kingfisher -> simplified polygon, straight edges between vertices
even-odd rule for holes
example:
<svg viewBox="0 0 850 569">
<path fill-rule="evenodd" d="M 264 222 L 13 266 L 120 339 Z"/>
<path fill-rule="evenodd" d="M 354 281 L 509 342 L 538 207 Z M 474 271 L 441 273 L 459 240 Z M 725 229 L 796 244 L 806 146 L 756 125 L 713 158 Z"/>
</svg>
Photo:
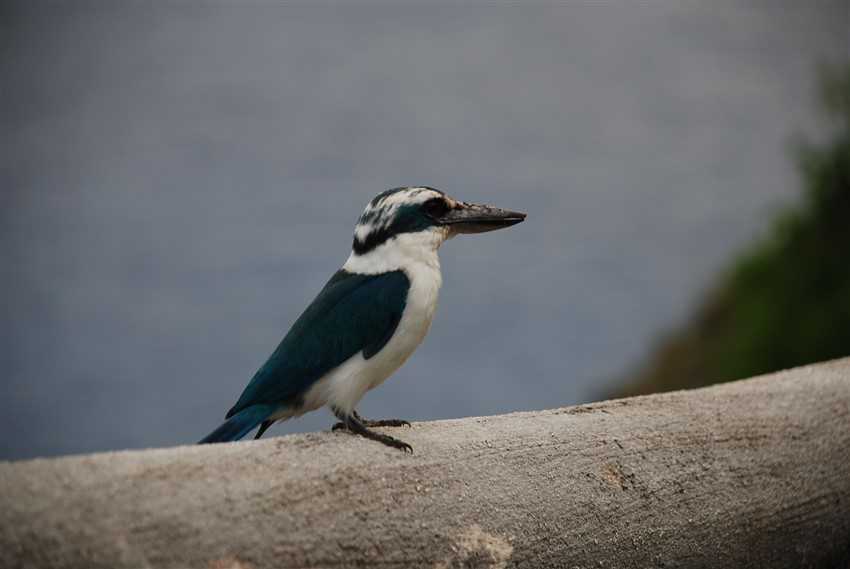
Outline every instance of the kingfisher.
<svg viewBox="0 0 850 569">
<path fill-rule="evenodd" d="M 327 406 L 339 421 L 332 430 L 344 430 L 407 452 L 414 450 L 409 444 L 371 428 L 409 426 L 410 422 L 397 419 L 365 420 L 354 409 L 367 391 L 379 386 L 403 364 L 426 337 L 434 315 L 442 280 L 438 250 L 446 240 L 459 234 L 480 233 L 516 225 L 524 220 L 527 214 L 457 200 L 432 187 L 399 187 L 382 192 L 369 202 L 356 224 L 351 254 L 293 325 L 272 354 L 252 378 L 220 427 L 201 440 L 199 444 L 237 441 L 259 426 L 255 439 L 259 439 L 272 424 Z"/>
</svg>

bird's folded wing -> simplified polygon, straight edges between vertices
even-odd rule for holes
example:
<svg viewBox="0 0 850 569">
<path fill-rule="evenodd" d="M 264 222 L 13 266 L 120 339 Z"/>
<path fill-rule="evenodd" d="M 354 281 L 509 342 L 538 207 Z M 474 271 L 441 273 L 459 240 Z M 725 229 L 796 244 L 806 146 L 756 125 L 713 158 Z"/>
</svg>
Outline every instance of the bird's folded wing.
<svg viewBox="0 0 850 569">
<path fill-rule="evenodd" d="M 327 373 L 359 352 L 367 359 L 379 352 L 392 336 L 400 320 L 405 307 L 410 283 L 403 271 L 394 271 L 376 275 L 363 275 L 340 270 L 330 280 L 316 298 L 299 318 L 271 356 L 255 375 L 234 407 L 228 412 L 227 418 L 250 405 L 261 404 L 287 405 L 296 403 L 311 385 Z"/>
</svg>

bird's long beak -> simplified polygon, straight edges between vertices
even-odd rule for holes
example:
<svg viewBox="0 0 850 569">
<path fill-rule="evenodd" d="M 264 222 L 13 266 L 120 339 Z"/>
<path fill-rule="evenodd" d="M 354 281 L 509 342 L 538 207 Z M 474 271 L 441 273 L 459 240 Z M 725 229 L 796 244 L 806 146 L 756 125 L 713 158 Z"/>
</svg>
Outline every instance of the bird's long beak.
<svg viewBox="0 0 850 569">
<path fill-rule="evenodd" d="M 440 219 L 440 223 L 450 227 L 454 233 L 481 233 L 508 227 L 522 222 L 526 217 L 525 213 L 516 212 L 485 205 L 472 204 L 463 202 L 457 202 L 457 206 L 447 211 Z"/>
</svg>

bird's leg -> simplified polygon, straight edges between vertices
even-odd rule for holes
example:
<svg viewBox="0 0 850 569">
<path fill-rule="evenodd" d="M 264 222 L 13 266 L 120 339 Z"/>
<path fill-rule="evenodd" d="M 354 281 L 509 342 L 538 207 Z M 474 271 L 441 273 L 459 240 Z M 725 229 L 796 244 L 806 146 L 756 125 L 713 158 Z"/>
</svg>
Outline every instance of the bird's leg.
<svg viewBox="0 0 850 569">
<path fill-rule="evenodd" d="M 364 437 L 407 452 L 413 452 L 412 448 L 409 444 L 387 435 L 370 430 L 363 422 L 359 415 L 355 412 L 347 414 L 338 409 L 334 408 L 333 411 L 336 416 L 341 422 L 333 426 L 333 430 L 344 429 Z"/>
<path fill-rule="evenodd" d="M 356 411 L 352 412 L 353 416 L 367 427 L 399 427 L 406 426 L 410 427 L 412 425 L 409 421 L 398 419 L 390 419 L 370 420 L 362 418 Z"/>
<path fill-rule="evenodd" d="M 366 427 L 394 427 L 411 426 L 410 422 L 405 420 L 397 419 L 368 420 L 361 417 L 356 411 L 352 411 L 352 416 Z M 334 431 L 347 428 L 344 422 L 338 422 L 333 425 L 332 430 Z"/>
</svg>

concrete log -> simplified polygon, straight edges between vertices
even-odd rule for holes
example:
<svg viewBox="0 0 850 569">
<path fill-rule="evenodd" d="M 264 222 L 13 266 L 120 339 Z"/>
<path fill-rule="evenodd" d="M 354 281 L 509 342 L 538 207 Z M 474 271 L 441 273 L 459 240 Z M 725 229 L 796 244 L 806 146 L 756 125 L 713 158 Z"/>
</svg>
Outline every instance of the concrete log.
<svg viewBox="0 0 850 569">
<path fill-rule="evenodd" d="M 535 412 L 422 423 L 395 432 L 416 449 L 412 456 L 345 433 L 317 433 L 230 444 L 109 453 L 0 464 L 0 567 L 250 569 L 264 567 L 564 567 L 751 567 L 755 568 L 850 567 L 850 358 L 714 387 Z"/>
</svg>

